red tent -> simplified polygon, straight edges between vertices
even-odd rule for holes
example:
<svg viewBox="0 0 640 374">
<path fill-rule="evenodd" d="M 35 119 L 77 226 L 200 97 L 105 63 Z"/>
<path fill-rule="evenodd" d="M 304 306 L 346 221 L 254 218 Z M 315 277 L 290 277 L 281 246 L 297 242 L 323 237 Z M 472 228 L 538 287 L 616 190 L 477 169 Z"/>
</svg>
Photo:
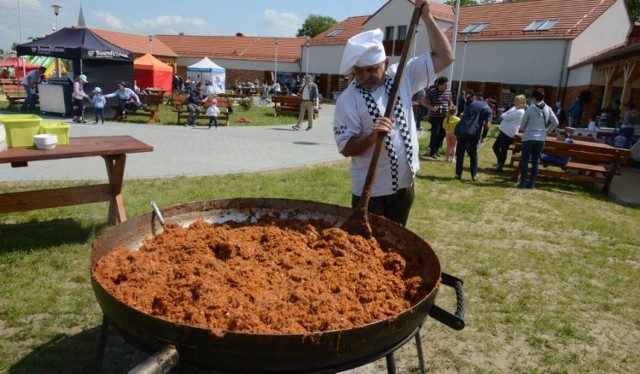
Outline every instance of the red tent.
<svg viewBox="0 0 640 374">
<path fill-rule="evenodd" d="M 4 68 L 13 68 L 14 70 L 16 79 L 23 79 L 23 65 L 25 66 L 27 74 L 28 73 L 33 70 L 37 70 L 40 66 L 25 61 L 21 58 L 15 57 L 11 57 L 5 60 L 0 61 L 0 70 Z"/>
<path fill-rule="evenodd" d="M 134 76 L 137 84 L 141 89 L 152 88 L 159 88 L 165 90 L 165 95 L 170 95 L 172 90 L 173 68 L 154 57 L 150 54 L 145 54 L 145 55 L 135 60 L 134 61 Z"/>
</svg>

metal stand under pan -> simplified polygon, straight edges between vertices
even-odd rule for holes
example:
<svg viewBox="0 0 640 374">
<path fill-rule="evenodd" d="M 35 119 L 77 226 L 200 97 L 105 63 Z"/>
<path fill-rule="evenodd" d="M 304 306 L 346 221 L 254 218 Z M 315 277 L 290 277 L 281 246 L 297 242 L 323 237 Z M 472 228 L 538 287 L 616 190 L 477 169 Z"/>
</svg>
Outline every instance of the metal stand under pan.
<svg viewBox="0 0 640 374">
<path fill-rule="evenodd" d="M 421 324 L 402 340 L 396 344 L 368 357 L 341 365 L 332 367 L 324 367 L 317 370 L 307 371 L 303 373 L 327 374 L 345 371 L 367 365 L 385 357 L 387 370 L 387 374 L 396 374 L 396 369 L 394 352 L 402 347 L 412 339 L 415 339 L 416 351 L 419 365 L 420 373 L 424 374 L 426 371 L 420 335 Z M 152 374 L 168 373 L 179 364 L 179 352 L 172 347 L 168 346 L 163 349 L 155 353 L 132 369 L 127 373 L 132 374 Z M 107 346 L 107 341 L 109 333 L 109 327 L 113 327 L 117 331 L 119 335 L 126 338 L 124 334 L 121 334 L 113 324 L 111 324 L 107 316 L 103 314 L 99 344 L 96 360 L 96 373 L 103 373 L 104 356 Z M 147 351 L 135 342 L 127 341 L 138 349 Z M 222 374 L 227 372 L 215 371 Z"/>
</svg>

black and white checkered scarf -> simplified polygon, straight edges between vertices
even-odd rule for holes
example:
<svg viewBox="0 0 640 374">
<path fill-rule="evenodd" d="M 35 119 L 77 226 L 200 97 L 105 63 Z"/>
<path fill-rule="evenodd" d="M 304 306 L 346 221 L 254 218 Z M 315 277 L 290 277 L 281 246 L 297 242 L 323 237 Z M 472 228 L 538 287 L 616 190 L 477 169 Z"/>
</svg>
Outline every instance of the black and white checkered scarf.
<svg viewBox="0 0 640 374">
<path fill-rule="evenodd" d="M 411 132 L 407 122 L 400 96 L 398 97 L 393 114 L 404 143 L 407 160 L 410 169 L 415 176 L 413 162 L 413 148 L 411 138 Z M 387 134 L 385 138 L 385 147 L 390 160 L 392 183 L 393 190 L 397 192 L 398 186 L 398 157 L 394 149 L 390 134 Z M 360 86 L 354 78 L 353 83 L 358 91 L 362 94 L 372 119 L 375 122 L 377 118 L 381 116 L 380 111 L 371 93 Z M 390 97 L 393 83 L 393 78 L 385 74 L 385 90 Z"/>
</svg>

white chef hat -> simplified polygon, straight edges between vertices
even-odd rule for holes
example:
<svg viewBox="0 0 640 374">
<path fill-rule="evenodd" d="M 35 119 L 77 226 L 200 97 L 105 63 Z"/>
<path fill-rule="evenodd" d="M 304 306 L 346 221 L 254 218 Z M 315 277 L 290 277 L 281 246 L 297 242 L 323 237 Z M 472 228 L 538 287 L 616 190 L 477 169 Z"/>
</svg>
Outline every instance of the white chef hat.
<svg viewBox="0 0 640 374">
<path fill-rule="evenodd" d="M 350 38 L 347 42 L 342 58 L 340 69 L 340 74 L 347 75 L 351 73 L 354 66 L 369 66 L 377 64 L 386 60 L 386 55 L 382 41 L 383 39 L 383 33 L 380 29 L 376 29 L 360 33 Z"/>
</svg>

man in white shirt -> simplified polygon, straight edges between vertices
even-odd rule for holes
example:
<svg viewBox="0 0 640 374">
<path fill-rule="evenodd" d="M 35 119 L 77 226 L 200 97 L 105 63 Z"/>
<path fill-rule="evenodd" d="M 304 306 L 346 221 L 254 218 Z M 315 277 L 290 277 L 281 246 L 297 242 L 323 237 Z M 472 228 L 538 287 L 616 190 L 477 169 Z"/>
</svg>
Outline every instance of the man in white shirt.
<svg viewBox="0 0 640 374">
<path fill-rule="evenodd" d="M 313 126 L 314 108 L 316 105 L 318 98 L 318 89 L 316 84 L 312 80 L 311 75 L 306 75 L 304 78 L 304 82 L 301 91 L 301 99 L 299 116 L 297 124 L 293 126 L 293 130 L 301 130 L 300 126 L 304 119 L 305 113 L 307 113 L 308 119 L 308 125 L 306 129 L 307 131 L 311 130 Z"/>
<path fill-rule="evenodd" d="M 390 88 L 398 65 L 389 66 L 382 42 L 383 33 L 379 29 L 362 32 L 348 40 L 342 59 L 340 73 L 344 75 L 353 75 L 354 79 L 340 96 L 336 104 L 334 123 L 334 136 L 340 153 L 351 158 L 351 176 L 352 206 L 356 207 L 362 194 L 365 180 L 379 133 L 386 134 L 386 144 L 377 167 L 377 177 L 373 184 L 368 208 L 368 212 L 384 216 L 405 226 L 414 198 L 413 182 L 419 166 L 417 131 L 412 110 L 412 96 L 421 89 L 433 83 L 437 73 L 447 67 L 454 59 L 450 44 L 431 14 L 429 4 L 426 0 L 415 0 L 415 6 L 421 10 L 422 19 L 428 31 L 431 53 L 424 53 L 411 59 L 406 66 L 393 119 L 382 117 L 389 99 Z"/>
</svg>

